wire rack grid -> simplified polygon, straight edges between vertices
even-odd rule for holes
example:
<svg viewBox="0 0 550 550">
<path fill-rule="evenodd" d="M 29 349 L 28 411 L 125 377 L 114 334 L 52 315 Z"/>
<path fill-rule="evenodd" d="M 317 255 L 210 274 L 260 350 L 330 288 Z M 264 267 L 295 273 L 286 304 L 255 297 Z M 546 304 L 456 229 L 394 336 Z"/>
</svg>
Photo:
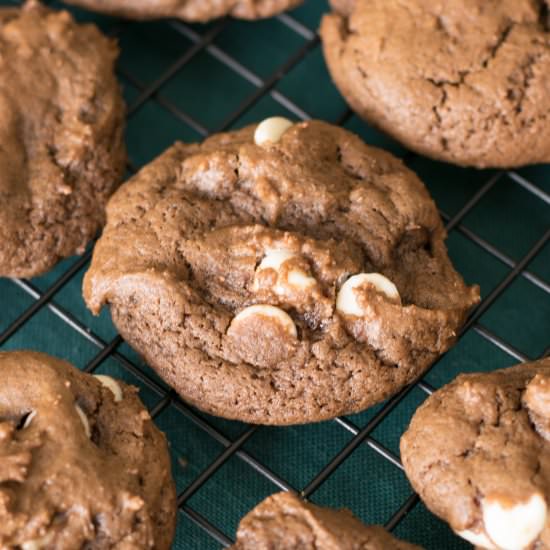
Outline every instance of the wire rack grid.
<svg viewBox="0 0 550 550">
<path fill-rule="evenodd" d="M 82 257 L 65 260 L 52 273 L 34 280 L 0 279 L 0 348 L 31 348 L 65 357 L 86 371 L 111 373 L 137 385 L 154 419 L 169 437 L 178 492 L 179 520 L 174 548 L 217 548 L 231 545 L 238 519 L 266 495 L 279 490 L 293 490 L 320 504 L 351 508 L 363 521 L 381 523 L 396 533 L 428 548 L 467 548 L 444 524 L 429 514 L 406 482 L 398 452 L 399 438 L 417 405 L 436 388 L 462 371 L 488 370 L 550 354 L 550 165 L 515 171 L 469 171 L 429 161 L 407 151 L 361 121 L 345 105 L 332 86 L 322 62 L 317 27 L 320 15 L 329 9 L 325 2 L 310 0 L 301 8 L 268 21 L 249 23 L 223 19 L 201 27 L 177 21 L 138 23 L 106 18 L 71 9 L 79 19 L 93 21 L 120 41 L 121 55 L 118 71 L 128 102 L 129 174 L 135 171 L 178 138 L 191 141 L 277 113 L 297 119 L 324 118 L 360 133 L 367 142 L 386 146 L 421 175 L 435 198 L 447 227 L 451 257 L 470 283 L 480 282 L 483 300 L 470 316 L 455 348 L 438 361 L 423 378 L 365 413 L 315 425 L 281 429 L 251 426 L 209 417 L 184 404 L 122 341 L 105 312 L 95 320 L 84 308 L 80 294 L 81 279 L 91 259 L 91 247 Z"/>
</svg>

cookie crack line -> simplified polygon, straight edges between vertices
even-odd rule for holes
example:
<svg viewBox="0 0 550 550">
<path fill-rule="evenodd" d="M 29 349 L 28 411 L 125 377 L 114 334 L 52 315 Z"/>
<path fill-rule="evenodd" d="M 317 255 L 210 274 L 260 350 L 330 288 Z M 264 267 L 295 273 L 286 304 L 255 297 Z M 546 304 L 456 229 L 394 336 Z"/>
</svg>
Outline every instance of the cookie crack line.
<svg viewBox="0 0 550 550">
<path fill-rule="evenodd" d="M 545 32 L 550 32 L 550 7 L 547 0 L 536 0 L 538 6 L 539 16 L 539 23 Z"/>
<path fill-rule="evenodd" d="M 517 23 L 511 20 L 504 28 L 501 32 L 495 44 L 491 47 L 489 55 L 486 59 L 483 60 L 482 65 L 483 68 L 487 68 L 490 61 L 495 59 L 499 51 L 504 45 L 508 38 L 512 30 Z"/>
<path fill-rule="evenodd" d="M 528 55 L 526 61 L 518 67 L 522 74 L 522 84 L 516 97 L 514 88 L 512 87 L 508 90 L 507 97 L 513 103 L 515 99 L 515 104 L 514 109 L 517 114 L 521 113 L 523 109 L 523 104 L 526 99 L 528 91 L 534 78 L 534 73 L 533 68 L 541 58 L 541 54 L 537 55 Z M 546 117 L 542 112 L 540 117 Z"/>
<path fill-rule="evenodd" d="M 489 48 L 489 53 L 481 62 L 478 68 L 471 67 L 467 69 L 458 70 L 459 78 L 456 80 L 443 79 L 431 77 L 426 77 L 426 80 L 436 87 L 444 89 L 445 86 L 450 86 L 455 88 L 459 88 L 466 83 L 466 79 L 471 75 L 476 75 L 488 68 L 489 63 L 497 57 L 499 50 L 503 47 L 516 23 L 517 22 L 510 21 L 500 33 L 494 45 Z"/>
<path fill-rule="evenodd" d="M 505 43 L 511 31 L 516 24 L 515 22 L 509 22 L 501 32 L 494 45 L 490 49 L 489 55 L 481 61 L 479 68 L 473 68 L 458 70 L 459 78 L 456 80 L 442 79 L 430 77 L 426 77 L 426 80 L 436 87 L 444 89 L 445 86 L 449 86 L 457 88 L 465 84 L 467 77 L 480 73 L 487 68 L 490 61 L 496 58 L 499 51 Z M 445 94 L 445 102 L 447 97 Z"/>
</svg>

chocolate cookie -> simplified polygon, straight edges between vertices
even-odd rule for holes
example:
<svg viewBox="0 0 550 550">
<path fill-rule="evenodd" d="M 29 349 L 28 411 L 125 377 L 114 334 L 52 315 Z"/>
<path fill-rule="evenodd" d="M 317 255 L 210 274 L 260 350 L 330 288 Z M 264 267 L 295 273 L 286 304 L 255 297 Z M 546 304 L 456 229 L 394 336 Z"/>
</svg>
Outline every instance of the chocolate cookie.
<svg viewBox="0 0 550 550">
<path fill-rule="evenodd" d="M 171 17 L 177 18 L 191 22 L 205 22 L 225 15 L 243 19 L 257 19 L 270 17 L 300 4 L 303 0 L 66 0 L 70 3 L 81 6 L 94 11 L 136 19 L 149 19 Z"/>
<path fill-rule="evenodd" d="M 175 490 L 170 471 L 170 461 L 165 438 L 155 427 L 148 413 L 138 398 L 136 389 L 106 376 L 93 376 L 80 372 L 67 363 L 36 352 L 2 352 L 0 358 L 0 547 L 4 549 L 38 550 L 42 548 L 61 550 L 84 549 L 144 549 L 169 550 L 174 533 L 176 517 Z"/>
<path fill-rule="evenodd" d="M 103 36 L 94 25 L 78 25 L 67 12 L 54 12 L 30 0 L 21 9 L 0 7 L 0 186 L 0 276 L 34 276 L 51 268 L 59 259 L 83 251 L 85 246 L 103 224 L 105 202 L 122 178 L 125 165 L 125 149 L 123 141 L 124 104 L 113 70 L 118 51 L 114 41 Z"/>
<path fill-rule="evenodd" d="M 215 135 L 201 144 L 177 143 L 126 183 L 109 201 L 107 226 L 94 251 L 92 264 L 84 279 L 84 298 L 95 314 L 107 302 L 120 333 L 184 399 L 209 413 L 256 423 L 285 424 L 312 422 L 362 410 L 388 397 L 421 374 L 442 353 L 452 345 L 470 307 L 478 301 L 478 288 L 467 288 L 450 263 L 444 243 L 445 232 L 435 206 L 422 183 L 400 161 L 385 152 L 365 145 L 359 138 L 341 128 L 317 121 L 295 124 L 277 117 L 238 131 Z"/>
<path fill-rule="evenodd" d="M 430 510 L 448 522 L 456 533 L 479 547 L 495 550 L 550 549 L 550 517 L 548 513 L 550 502 L 550 358 L 489 373 L 461 375 L 456 380 L 435 393 L 418 409 L 401 441 L 401 453 L 405 470 L 413 486 Z"/>
<path fill-rule="evenodd" d="M 326 61 L 336 85 L 355 111 L 367 120 L 385 131 L 411 149 L 425 155 L 457 164 L 481 167 L 508 167 L 550 161 L 550 20 L 546 0 L 330 0 L 334 11 L 322 19 L 321 34 Z"/>
<path fill-rule="evenodd" d="M 401 541 L 395 538 L 379 526 L 365 526 L 347 510 L 336 510 L 321 507 L 305 502 L 292 493 L 279 493 L 265 499 L 241 520 L 237 533 L 237 540 L 230 550 L 366 550 L 419 550 L 418 546 Z"/>
</svg>

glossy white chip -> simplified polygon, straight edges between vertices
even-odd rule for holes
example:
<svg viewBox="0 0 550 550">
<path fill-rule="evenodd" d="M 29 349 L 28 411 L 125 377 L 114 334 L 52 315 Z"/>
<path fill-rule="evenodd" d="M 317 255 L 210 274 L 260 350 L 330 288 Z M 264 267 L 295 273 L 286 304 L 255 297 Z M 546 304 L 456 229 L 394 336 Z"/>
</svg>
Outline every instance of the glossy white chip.
<svg viewBox="0 0 550 550">
<path fill-rule="evenodd" d="M 254 142 L 260 146 L 269 143 L 275 143 L 279 141 L 281 137 L 293 124 L 291 121 L 283 117 L 276 116 L 268 118 L 259 123 L 254 134 Z"/>
<path fill-rule="evenodd" d="M 37 414 L 37 412 L 36 411 L 32 411 L 26 418 L 24 423 L 22 427 L 22 429 L 24 429 L 28 428 Z"/>
<path fill-rule="evenodd" d="M 271 268 L 278 271 L 282 264 L 288 260 L 296 256 L 293 252 L 287 249 L 283 248 L 277 249 L 268 249 L 264 257 L 258 266 L 257 271 L 265 269 Z"/>
<path fill-rule="evenodd" d="M 84 428 L 86 434 L 89 439 L 91 436 L 91 431 L 88 419 L 86 415 L 83 410 L 82 410 L 78 404 L 75 404 L 75 408 L 79 416 Z"/>
<path fill-rule="evenodd" d="M 338 293 L 336 303 L 336 307 L 339 312 L 349 315 L 361 316 L 366 313 L 358 301 L 355 289 L 364 285 L 371 285 L 379 292 L 385 295 L 391 300 L 400 301 L 399 293 L 395 285 L 386 277 L 378 273 L 361 273 L 351 277 L 343 284 Z"/>
<path fill-rule="evenodd" d="M 238 324 L 245 323 L 252 317 L 267 317 L 276 322 L 290 335 L 296 338 L 297 334 L 296 326 L 290 316 L 284 311 L 277 307 L 263 304 L 260 304 L 247 307 L 237 314 L 232 321 L 229 330 L 236 327 Z"/>
<path fill-rule="evenodd" d="M 119 402 L 122 400 L 123 396 L 122 390 L 120 386 L 116 380 L 109 376 L 99 374 L 94 376 L 103 386 L 107 388 L 113 393 L 115 402 Z"/>
<path fill-rule="evenodd" d="M 291 270 L 288 274 L 288 281 L 289 285 L 295 288 L 303 290 L 314 286 L 317 282 L 315 278 L 309 276 L 301 270 L 294 269 L 296 270 Z"/>
<path fill-rule="evenodd" d="M 482 501 L 483 520 L 487 534 L 499 549 L 506 550 L 524 550 L 534 542 L 545 527 L 547 519 L 547 504 L 542 495 L 535 493 L 526 501 L 515 504 L 503 503 L 496 498 L 487 498 Z"/>
<path fill-rule="evenodd" d="M 472 544 L 477 547 L 484 548 L 488 550 L 498 550 L 497 548 L 484 533 L 477 533 L 473 531 L 469 530 L 465 530 L 461 531 L 457 531 L 456 534 L 466 540 Z"/>
<path fill-rule="evenodd" d="M 316 285 L 316 280 L 300 269 L 293 269 L 288 272 L 286 284 L 282 283 L 276 283 L 273 289 L 277 294 L 285 294 L 288 286 L 293 287 L 299 290 L 303 290 Z M 272 269 L 278 272 L 283 264 L 291 259 L 298 256 L 291 251 L 284 248 L 266 250 L 266 254 L 256 269 L 256 274 L 266 269 Z M 256 279 L 253 286 L 254 290 L 258 290 L 259 286 Z"/>
</svg>

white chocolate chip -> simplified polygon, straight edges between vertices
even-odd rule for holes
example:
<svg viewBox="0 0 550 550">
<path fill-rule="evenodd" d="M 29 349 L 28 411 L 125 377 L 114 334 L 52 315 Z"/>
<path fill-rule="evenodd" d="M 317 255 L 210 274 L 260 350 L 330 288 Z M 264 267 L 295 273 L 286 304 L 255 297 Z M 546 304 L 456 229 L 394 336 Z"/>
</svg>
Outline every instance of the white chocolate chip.
<svg viewBox="0 0 550 550">
<path fill-rule="evenodd" d="M 51 543 L 54 537 L 54 533 L 50 532 L 42 537 L 27 541 L 21 544 L 21 550 L 40 550 L 46 546 Z"/>
<path fill-rule="evenodd" d="M 490 550 L 497 550 L 497 548 L 484 533 L 479 533 L 469 530 L 464 530 L 462 531 L 457 531 L 456 534 L 466 540 L 472 544 L 477 547 L 484 548 Z"/>
<path fill-rule="evenodd" d="M 312 277 L 309 276 L 301 270 L 293 269 L 288 274 L 287 278 L 288 282 L 291 286 L 302 290 L 303 289 L 310 288 L 316 284 L 316 280 Z"/>
<path fill-rule="evenodd" d="M 32 412 L 28 414 L 22 427 L 22 429 L 25 429 L 29 427 L 32 421 L 37 414 L 37 413 L 34 409 Z"/>
<path fill-rule="evenodd" d="M 280 325 L 287 333 L 295 338 L 297 337 L 297 332 L 295 324 L 289 315 L 284 311 L 274 306 L 262 304 L 260 305 L 255 305 L 245 308 L 234 317 L 229 328 L 229 331 L 240 323 L 244 322 L 251 317 L 257 316 L 262 317 L 267 317 L 280 324 Z"/>
<path fill-rule="evenodd" d="M 378 292 L 383 294 L 392 301 L 400 301 L 399 293 L 395 285 L 386 277 L 378 273 L 361 273 L 351 277 L 343 284 L 338 293 L 336 303 L 337 310 L 343 314 L 359 316 L 363 316 L 365 312 L 363 308 L 358 301 L 355 289 L 364 285 L 370 285 Z"/>
<path fill-rule="evenodd" d="M 85 432 L 88 438 L 92 437 L 91 436 L 91 431 L 88 419 L 86 415 L 79 405 L 75 403 L 75 408 L 79 416 L 84 427 Z"/>
<path fill-rule="evenodd" d="M 265 269 L 271 268 L 278 271 L 282 264 L 288 260 L 296 256 L 293 252 L 287 249 L 283 248 L 277 249 L 267 249 L 266 254 L 258 266 L 257 271 Z"/>
<path fill-rule="evenodd" d="M 283 117 L 276 116 L 268 118 L 262 121 L 257 127 L 254 134 L 254 140 L 255 144 L 260 146 L 265 144 L 278 142 L 283 134 L 294 124 L 291 121 Z"/>
<path fill-rule="evenodd" d="M 287 274 L 286 284 L 278 282 L 273 286 L 273 291 L 278 294 L 284 294 L 289 290 L 288 286 L 298 290 L 303 290 L 311 287 L 316 284 L 316 280 L 300 269 L 291 269 Z M 272 269 L 278 272 L 283 264 L 287 261 L 297 257 L 292 251 L 284 248 L 266 250 L 266 254 L 256 269 L 256 274 L 266 269 Z M 253 286 L 254 290 L 258 290 L 259 286 L 256 278 Z"/>
<path fill-rule="evenodd" d="M 486 531 L 489 537 L 500 550 L 522 550 L 530 546 L 537 538 L 544 528 L 547 520 L 547 505 L 545 499 L 539 494 L 535 492 L 527 501 L 511 505 L 507 503 L 502 503 L 498 498 L 490 497 L 483 499 L 482 504 L 483 519 Z"/>
<path fill-rule="evenodd" d="M 120 386 L 116 380 L 109 376 L 99 374 L 94 376 L 103 386 L 107 388 L 113 393 L 115 402 L 119 402 L 122 400 L 123 396 L 122 390 Z"/>
</svg>

